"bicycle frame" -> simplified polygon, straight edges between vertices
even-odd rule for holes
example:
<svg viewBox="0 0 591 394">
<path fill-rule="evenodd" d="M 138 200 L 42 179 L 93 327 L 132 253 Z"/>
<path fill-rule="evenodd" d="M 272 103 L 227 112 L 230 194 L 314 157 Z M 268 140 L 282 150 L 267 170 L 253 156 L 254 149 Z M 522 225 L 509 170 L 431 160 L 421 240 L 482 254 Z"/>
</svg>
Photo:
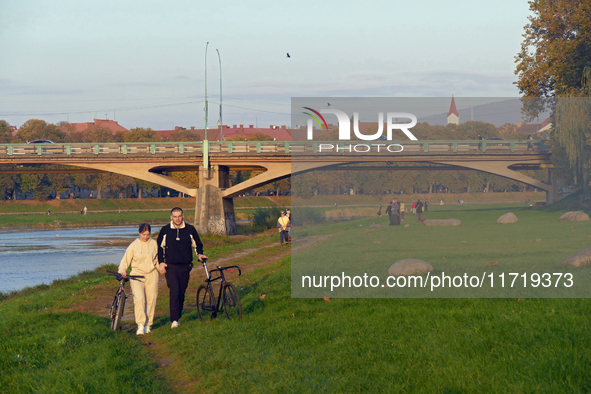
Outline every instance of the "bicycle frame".
<svg viewBox="0 0 591 394">
<path fill-rule="evenodd" d="M 144 276 L 130 275 L 125 278 L 121 276 L 118 272 L 115 272 L 107 270 L 107 273 L 116 277 L 119 281 L 119 287 L 115 295 L 111 308 L 110 314 L 112 323 L 111 328 L 114 330 L 119 330 L 120 321 L 124 311 L 124 307 L 127 296 L 124 289 L 125 287 L 125 283 L 130 280 L 139 280 L 140 278 L 144 278 Z"/>
<path fill-rule="evenodd" d="M 223 267 L 217 266 L 217 268 L 210 271 L 207 268 L 207 259 L 203 259 L 202 262 L 206 275 L 207 291 L 211 289 L 211 293 L 215 297 L 213 286 L 213 282 L 221 279 L 221 282 L 217 298 L 213 300 L 214 307 L 212 311 L 212 318 L 216 318 L 217 314 L 220 310 L 220 305 L 222 298 L 223 285 L 227 283 L 225 278 L 224 271 L 233 268 L 237 268 L 239 272 L 239 276 L 241 276 L 241 271 L 240 267 L 236 265 Z M 215 272 L 219 272 L 219 276 L 213 278 L 212 275 Z"/>
</svg>

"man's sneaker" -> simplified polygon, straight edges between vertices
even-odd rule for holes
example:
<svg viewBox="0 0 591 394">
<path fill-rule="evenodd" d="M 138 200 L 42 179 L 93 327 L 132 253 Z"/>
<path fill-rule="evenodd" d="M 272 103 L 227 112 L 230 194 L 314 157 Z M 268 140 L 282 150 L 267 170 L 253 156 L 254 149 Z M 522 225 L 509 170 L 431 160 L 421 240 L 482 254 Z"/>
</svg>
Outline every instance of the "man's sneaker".
<svg viewBox="0 0 591 394">
<path fill-rule="evenodd" d="M 144 335 L 144 326 L 140 325 L 139 325 L 137 330 L 136 335 Z"/>
<path fill-rule="evenodd" d="M 151 332 L 151 326 L 145 326 L 145 334 L 147 334 Z"/>
<path fill-rule="evenodd" d="M 171 325 L 171 329 L 172 329 L 176 328 L 180 326 L 180 323 L 177 321 L 173 321 Z"/>
</svg>

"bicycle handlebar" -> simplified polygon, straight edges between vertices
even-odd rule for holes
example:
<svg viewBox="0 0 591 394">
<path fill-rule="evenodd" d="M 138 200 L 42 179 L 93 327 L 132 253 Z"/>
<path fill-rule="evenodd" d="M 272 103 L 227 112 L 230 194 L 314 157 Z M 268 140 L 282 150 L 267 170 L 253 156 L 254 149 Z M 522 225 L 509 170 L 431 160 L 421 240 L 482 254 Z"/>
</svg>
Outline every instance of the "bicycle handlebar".
<svg viewBox="0 0 591 394">
<path fill-rule="evenodd" d="M 231 266 L 229 266 L 223 267 L 217 266 L 217 268 L 213 270 L 210 270 L 210 274 L 212 272 L 218 271 L 227 270 L 231 268 L 237 268 L 239 272 L 239 276 L 241 276 L 241 270 L 239 266 L 235 265 Z"/>
<path fill-rule="evenodd" d="M 127 277 L 125 278 L 118 272 L 107 270 L 106 272 L 111 275 L 115 276 L 117 280 L 120 280 L 125 279 L 127 282 L 129 279 L 133 279 L 135 280 L 143 278 L 145 278 L 144 276 L 134 275 L 127 275 Z"/>
</svg>

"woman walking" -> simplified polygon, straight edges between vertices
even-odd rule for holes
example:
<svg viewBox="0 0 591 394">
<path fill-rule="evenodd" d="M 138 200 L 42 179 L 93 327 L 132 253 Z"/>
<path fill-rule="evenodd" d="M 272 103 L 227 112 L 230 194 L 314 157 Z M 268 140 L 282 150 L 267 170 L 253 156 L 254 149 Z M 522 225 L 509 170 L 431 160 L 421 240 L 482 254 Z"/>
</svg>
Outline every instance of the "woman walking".
<svg viewBox="0 0 591 394">
<path fill-rule="evenodd" d="M 158 285 L 159 277 L 157 257 L 158 249 L 156 241 L 150 238 L 151 232 L 151 227 L 148 223 L 144 223 L 139 226 L 139 238 L 133 241 L 126 250 L 125 254 L 120 263 L 118 271 L 124 278 L 127 277 L 127 270 L 131 265 L 131 271 L 130 275 L 137 275 L 144 276 L 144 279 L 131 280 L 130 283 L 134 300 L 134 309 L 135 319 L 138 326 L 136 335 L 142 335 L 151 332 L 158 291 Z"/>
</svg>

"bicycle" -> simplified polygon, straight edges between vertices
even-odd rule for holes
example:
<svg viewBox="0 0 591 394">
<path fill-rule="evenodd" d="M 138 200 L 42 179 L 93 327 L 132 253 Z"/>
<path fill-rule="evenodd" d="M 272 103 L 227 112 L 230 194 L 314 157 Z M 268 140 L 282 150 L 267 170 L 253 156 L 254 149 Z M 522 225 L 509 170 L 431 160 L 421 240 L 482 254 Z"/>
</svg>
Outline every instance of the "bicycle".
<svg viewBox="0 0 591 394">
<path fill-rule="evenodd" d="M 125 283 L 129 281 L 130 279 L 137 280 L 145 276 L 129 275 L 125 279 L 120 273 L 116 272 L 107 270 L 107 273 L 115 277 L 119 282 L 119 288 L 116 293 L 113 302 L 111 306 L 110 314 L 111 318 L 111 330 L 116 331 L 120 330 L 121 322 L 122 317 L 124 312 L 125 302 L 127 297 L 124 289 Z"/>
<path fill-rule="evenodd" d="M 207 278 L 206 283 L 199 286 L 197 293 L 197 309 L 199 318 L 203 321 L 206 313 L 211 312 L 211 319 L 216 319 L 218 312 L 221 312 L 220 303 L 222 303 L 223 309 L 226 316 L 229 320 L 242 318 L 242 310 L 239 296 L 233 284 L 227 281 L 224 275 L 224 271 L 237 267 L 240 277 L 241 273 L 240 267 L 236 265 L 224 267 L 217 266 L 214 270 L 208 271 L 206 263 L 208 259 L 204 258 L 202 262 Z M 213 289 L 213 281 L 221 280 L 218 297 L 216 299 Z M 212 274 L 219 271 L 219 276 L 212 278 Z"/>
</svg>

